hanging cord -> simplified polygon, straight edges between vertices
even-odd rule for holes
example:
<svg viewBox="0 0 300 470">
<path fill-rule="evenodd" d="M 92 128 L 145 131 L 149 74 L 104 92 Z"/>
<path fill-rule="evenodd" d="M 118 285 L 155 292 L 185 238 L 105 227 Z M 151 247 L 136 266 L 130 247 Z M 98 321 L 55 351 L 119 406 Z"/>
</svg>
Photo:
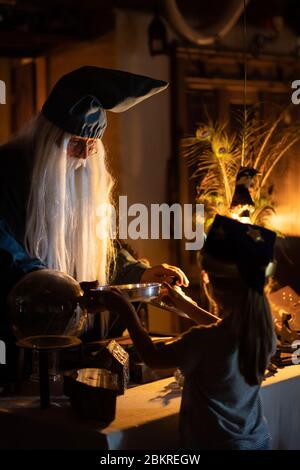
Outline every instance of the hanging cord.
<svg viewBox="0 0 300 470">
<path fill-rule="evenodd" d="M 246 103 L 247 97 L 247 44 L 247 32 L 246 9 L 246 0 L 244 0 L 243 19 L 243 45 L 244 67 L 244 73 L 243 96 L 243 120 L 242 143 L 242 149 L 241 162 L 241 166 L 244 166 L 246 147 L 246 138 L 247 116 L 247 107 Z"/>
</svg>

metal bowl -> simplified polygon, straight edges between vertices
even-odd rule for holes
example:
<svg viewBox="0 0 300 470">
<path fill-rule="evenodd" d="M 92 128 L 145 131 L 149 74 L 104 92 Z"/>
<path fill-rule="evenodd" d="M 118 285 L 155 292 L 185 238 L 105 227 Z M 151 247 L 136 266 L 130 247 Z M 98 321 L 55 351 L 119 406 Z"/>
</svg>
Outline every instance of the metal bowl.
<svg viewBox="0 0 300 470">
<path fill-rule="evenodd" d="M 143 283 L 139 284 L 112 285 L 99 286 L 96 290 L 108 290 L 112 288 L 116 288 L 131 302 L 149 302 L 155 299 L 160 295 L 161 291 L 161 284 L 157 283 Z"/>
</svg>

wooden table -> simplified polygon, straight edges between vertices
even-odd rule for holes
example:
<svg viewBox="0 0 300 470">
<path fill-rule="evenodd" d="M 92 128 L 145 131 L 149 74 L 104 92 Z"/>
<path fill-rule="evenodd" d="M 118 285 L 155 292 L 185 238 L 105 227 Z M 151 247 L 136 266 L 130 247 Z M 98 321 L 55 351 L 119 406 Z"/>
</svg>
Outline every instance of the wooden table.
<svg viewBox="0 0 300 470">
<path fill-rule="evenodd" d="M 181 391 L 175 388 L 174 378 L 165 379 L 128 389 L 124 396 L 118 396 L 116 418 L 109 426 L 103 428 L 97 421 L 80 419 L 71 409 L 66 398 L 56 399 L 59 405 L 46 410 L 39 409 L 37 400 L 26 398 L 0 399 L 0 448 L 24 448 L 103 449 L 142 450 L 161 449 L 178 449 L 178 418 L 181 396 Z M 263 384 L 261 393 L 266 417 L 268 421 L 273 439 L 273 449 L 300 449 L 300 365 L 279 369 L 276 375 L 267 379 Z"/>
</svg>

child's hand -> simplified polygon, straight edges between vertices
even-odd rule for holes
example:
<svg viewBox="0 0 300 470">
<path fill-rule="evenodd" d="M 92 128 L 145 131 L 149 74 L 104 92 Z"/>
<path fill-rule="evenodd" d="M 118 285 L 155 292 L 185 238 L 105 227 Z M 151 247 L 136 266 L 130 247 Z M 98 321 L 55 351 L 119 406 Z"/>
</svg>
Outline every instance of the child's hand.
<svg viewBox="0 0 300 470">
<path fill-rule="evenodd" d="M 130 302 L 123 296 L 117 288 L 111 288 L 106 290 L 90 290 L 89 293 L 88 306 L 90 309 L 91 313 L 103 310 L 115 310 L 120 313 L 129 314 L 135 312 L 134 308 Z"/>
<path fill-rule="evenodd" d="M 179 309 L 183 310 L 191 305 L 197 305 L 197 304 L 194 300 L 187 296 L 185 294 L 181 289 L 180 287 L 176 286 L 172 287 L 167 283 L 163 283 L 162 285 L 163 287 L 162 292 L 159 299 L 157 300 L 162 300 L 165 304 L 174 306 L 175 307 Z"/>
<path fill-rule="evenodd" d="M 169 310 L 172 307 L 176 309 L 178 313 L 182 314 L 183 313 L 191 319 L 196 323 L 200 325 L 208 325 L 217 323 L 220 319 L 216 316 L 199 307 L 197 303 L 192 299 L 184 294 L 184 292 L 176 285 L 173 289 L 169 284 L 163 283 L 164 290 L 160 296 L 161 304 L 165 304 L 164 307 L 169 304 Z"/>
<path fill-rule="evenodd" d="M 180 268 L 163 263 L 164 264 L 154 266 L 149 268 L 145 270 L 141 277 L 140 283 L 165 282 L 171 282 L 172 280 L 178 285 L 182 285 L 186 287 L 189 285 L 189 280 L 185 274 Z"/>
</svg>

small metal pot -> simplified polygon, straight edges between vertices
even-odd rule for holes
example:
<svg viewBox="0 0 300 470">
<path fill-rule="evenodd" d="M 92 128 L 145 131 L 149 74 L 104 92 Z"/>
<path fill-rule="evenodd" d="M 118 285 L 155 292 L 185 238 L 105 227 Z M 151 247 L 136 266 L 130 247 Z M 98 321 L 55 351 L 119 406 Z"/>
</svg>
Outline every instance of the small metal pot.
<svg viewBox="0 0 300 470">
<path fill-rule="evenodd" d="M 120 393 L 118 385 L 118 376 L 105 369 L 89 368 L 66 371 L 64 377 L 64 391 L 65 395 L 69 396 L 72 408 L 84 418 L 91 419 L 96 419 L 107 425 L 115 419 L 116 405 L 116 398 Z"/>
</svg>

